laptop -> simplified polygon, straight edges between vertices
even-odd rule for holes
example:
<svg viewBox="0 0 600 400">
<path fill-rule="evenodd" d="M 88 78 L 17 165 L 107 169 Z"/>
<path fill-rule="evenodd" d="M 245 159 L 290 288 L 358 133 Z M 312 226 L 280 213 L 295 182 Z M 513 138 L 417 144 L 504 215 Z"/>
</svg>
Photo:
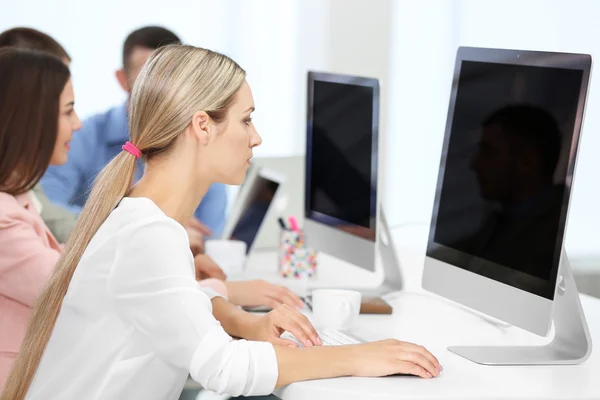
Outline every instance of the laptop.
<svg viewBox="0 0 600 400">
<path fill-rule="evenodd" d="M 256 243 L 269 211 L 273 208 L 276 202 L 279 190 L 284 181 L 283 175 L 269 169 L 255 166 L 251 172 L 249 170 L 247 180 L 241 189 L 238 197 L 231 214 L 231 217 L 223 233 L 222 239 L 233 240 L 239 240 L 246 243 L 246 254 L 249 255 Z"/>
</svg>

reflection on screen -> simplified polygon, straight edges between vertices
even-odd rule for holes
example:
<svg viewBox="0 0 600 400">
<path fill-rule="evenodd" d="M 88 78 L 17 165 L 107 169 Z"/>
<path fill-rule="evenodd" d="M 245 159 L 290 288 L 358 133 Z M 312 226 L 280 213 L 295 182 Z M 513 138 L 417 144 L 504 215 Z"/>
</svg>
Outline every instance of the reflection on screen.
<svg viewBox="0 0 600 400">
<path fill-rule="evenodd" d="M 546 297 L 552 298 L 556 270 L 559 262 L 566 210 L 563 206 L 568 160 L 583 73 L 579 70 L 525 66 L 464 61 L 461 67 L 450 137 L 445 158 L 443 177 L 434 227 L 433 242 L 441 247 L 434 251 L 430 243 L 428 255 L 486 276 Z"/>
<path fill-rule="evenodd" d="M 278 189 L 279 183 L 267 179 L 259 175 L 256 179 L 246 201 L 243 205 L 240 217 L 231 235 L 231 240 L 240 240 L 245 242 L 247 246 L 247 254 L 250 250 L 256 238 L 263 221 Z"/>
<path fill-rule="evenodd" d="M 310 189 L 307 207 L 310 211 L 328 217 L 330 224 L 356 235 L 368 238 L 374 237 L 375 189 L 372 185 L 373 169 L 373 88 L 363 86 L 320 81 L 316 80 L 314 84 L 314 101 L 312 111 L 312 142 L 310 150 Z"/>
</svg>

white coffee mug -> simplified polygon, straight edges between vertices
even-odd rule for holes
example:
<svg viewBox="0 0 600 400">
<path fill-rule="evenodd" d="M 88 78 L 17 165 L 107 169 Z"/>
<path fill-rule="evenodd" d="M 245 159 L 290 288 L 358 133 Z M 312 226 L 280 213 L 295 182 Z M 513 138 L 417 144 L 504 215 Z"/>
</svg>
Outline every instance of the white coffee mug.
<svg viewBox="0 0 600 400">
<path fill-rule="evenodd" d="M 205 242 L 205 252 L 223 271 L 228 277 L 230 277 L 242 274 L 244 270 L 246 259 L 246 250 L 247 246 L 245 242 L 237 240 L 220 240 L 212 239 Z"/>
<path fill-rule="evenodd" d="M 356 291 L 336 289 L 317 289 L 312 291 L 312 308 L 314 324 L 317 329 L 347 330 L 352 328 L 355 323 L 360 311 L 361 301 L 361 293 Z"/>
</svg>

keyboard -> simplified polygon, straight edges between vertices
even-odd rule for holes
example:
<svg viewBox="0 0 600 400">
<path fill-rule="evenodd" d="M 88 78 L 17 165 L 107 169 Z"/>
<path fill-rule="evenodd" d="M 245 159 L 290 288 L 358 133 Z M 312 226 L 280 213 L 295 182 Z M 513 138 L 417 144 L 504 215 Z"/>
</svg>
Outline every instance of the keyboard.
<svg viewBox="0 0 600 400">
<path fill-rule="evenodd" d="M 340 330 L 319 330 L 318 333 L 324 346 L 332 346 L 347 345 L 363 343 L 366 341 L 353 335 L 348 332 Z M 287 339 L 292 341 L 300 347 L 304 347 L 304 345 L 299 341 L 289 332 L 284 332 L 281 337 L 283 339 Z"/>
</svg>

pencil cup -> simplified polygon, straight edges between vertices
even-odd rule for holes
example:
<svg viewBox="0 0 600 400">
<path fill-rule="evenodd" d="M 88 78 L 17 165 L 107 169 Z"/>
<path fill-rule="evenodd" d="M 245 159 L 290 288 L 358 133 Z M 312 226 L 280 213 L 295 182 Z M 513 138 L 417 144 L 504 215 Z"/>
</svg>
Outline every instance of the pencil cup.
<svg viewBox="0 0 600 400">
<path fill-rule="evenodd" d="M 290 230 L 281 230 L 280 237 L 279 260 L 279 272 L 281 276 L 286 278 L 307 279 L 315 278 L 317 265 L 316 258 L 317 255 L 315 250 L 311 249 L 306 246 L 304 233 L 301 229 L 296 231 Z"/>
</svg>

